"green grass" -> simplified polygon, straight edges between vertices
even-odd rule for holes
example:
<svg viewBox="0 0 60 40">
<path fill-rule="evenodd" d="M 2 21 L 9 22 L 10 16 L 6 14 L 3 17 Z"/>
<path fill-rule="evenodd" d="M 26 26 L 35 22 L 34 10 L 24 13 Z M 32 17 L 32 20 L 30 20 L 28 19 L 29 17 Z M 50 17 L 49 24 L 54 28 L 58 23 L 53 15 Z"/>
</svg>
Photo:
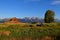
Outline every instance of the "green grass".
<svg viewBox="0 0 60 40">
<path fill-rule="evenodd" d="M 57 24 L 45 24 L 41 26 L 43 27 L 38 27 L 35 25 L 33 25 L 33 27 L 29 27 L 29 25 L 27 25 L 25 24 L 22 28 L 21 26 L 17 24 L 13 25 L 8 25 L 10 26 L 5 25 L 4 27 L 0 27 L 0 31 L 10 31 L 11 33 L 9 36 L 5 35 L 1 35 L 0 37 L 1 39 L 5 38 L 14 37 L 35 37 L 48 36 L 56 36 L 60 34 L 60 28 L 59 23 Z M 44 27 L 44 25 L 45 25 L 45 26 Z M 47 27 L 47 25 L 48 25 L 48 26 Z M 5 28 L 5 26 L 6 26 L 6 27 Z M 34 27 L 34 26 L 35 26 L 36 27 Z M 28 26 L 28 27 L 27 27 L 27 26 Z"/>
</svg>

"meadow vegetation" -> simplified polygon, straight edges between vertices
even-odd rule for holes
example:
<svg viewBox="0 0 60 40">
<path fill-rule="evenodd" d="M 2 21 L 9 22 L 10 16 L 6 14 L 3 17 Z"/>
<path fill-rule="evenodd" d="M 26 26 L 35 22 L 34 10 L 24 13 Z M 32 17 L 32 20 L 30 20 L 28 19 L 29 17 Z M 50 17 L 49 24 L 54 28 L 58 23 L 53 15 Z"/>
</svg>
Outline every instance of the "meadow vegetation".
<svg viewBox="0 0 60 40">
<path fill-rule="evenodd" d="M 7 38 L 14 38 L 12 39 L 17 38 L 18 38 L 22 39 L 27 37 L 36 38 L 36 37 L 41 38 L 43 36 L 56 36 L 60 34 L 60 23 L 50 23 L 46 24 L 48 23 L 43 23 L 43 25 L 39 24 L 26 24 L 22 26 L 19 24 L 10 24 L 12 25 L 8 24 L 9 25 L 5 24 L 0 24 L 0 40 L 3 40 Z M 37 25 L 38 25 L 38 26 L 37 27 Z"/>
</svg>

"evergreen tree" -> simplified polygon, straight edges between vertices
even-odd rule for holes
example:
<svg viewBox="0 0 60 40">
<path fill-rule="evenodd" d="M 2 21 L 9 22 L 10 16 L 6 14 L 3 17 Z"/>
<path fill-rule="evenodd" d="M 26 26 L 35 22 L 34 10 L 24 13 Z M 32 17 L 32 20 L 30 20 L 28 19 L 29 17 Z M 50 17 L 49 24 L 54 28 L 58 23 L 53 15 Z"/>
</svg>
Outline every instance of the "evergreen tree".
<svg viewBox="0 0 60 40">
<path fill-rule="evenodd" d="M 47 23 L 55 22 L 54 21 L 54 17 L 55 13 L 51 10 L 47 10 L 45 14 L 44 22 Z"/>
</svg>

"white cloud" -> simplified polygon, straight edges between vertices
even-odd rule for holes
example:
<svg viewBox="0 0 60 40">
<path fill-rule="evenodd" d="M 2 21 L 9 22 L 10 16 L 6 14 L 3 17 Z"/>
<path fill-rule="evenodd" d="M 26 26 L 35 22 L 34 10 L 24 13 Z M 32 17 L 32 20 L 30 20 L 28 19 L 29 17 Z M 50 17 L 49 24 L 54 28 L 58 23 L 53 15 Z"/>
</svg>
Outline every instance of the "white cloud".
<svg viewBox="0 0 60 40">
<path fill-rule="evenodd" d="M 60 0 L 56 0 L 51 3 L 53 5 L 59 5 L 60 4 Z"/>
</svg>

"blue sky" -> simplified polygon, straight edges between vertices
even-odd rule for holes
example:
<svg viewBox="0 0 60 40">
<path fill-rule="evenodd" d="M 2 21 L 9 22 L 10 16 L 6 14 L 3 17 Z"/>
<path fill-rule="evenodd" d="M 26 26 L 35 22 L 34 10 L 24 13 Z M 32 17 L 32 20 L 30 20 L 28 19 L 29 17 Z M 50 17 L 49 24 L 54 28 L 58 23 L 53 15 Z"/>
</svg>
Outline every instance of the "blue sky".
<svg viewBox="0 0 60 40">
<path fill-rule="evenodd" d="M 53 10 L 55 13 L 55 18 L 59 18 L 60 20 L 60 0 L 0 0 L 0 18 L 8 18 L 15 17 L 20 18 L 29 17 L 33 17 L 34 16 L 35 17 L 44 18 L 44 17 L 46 10 Z"/>
</svg>

